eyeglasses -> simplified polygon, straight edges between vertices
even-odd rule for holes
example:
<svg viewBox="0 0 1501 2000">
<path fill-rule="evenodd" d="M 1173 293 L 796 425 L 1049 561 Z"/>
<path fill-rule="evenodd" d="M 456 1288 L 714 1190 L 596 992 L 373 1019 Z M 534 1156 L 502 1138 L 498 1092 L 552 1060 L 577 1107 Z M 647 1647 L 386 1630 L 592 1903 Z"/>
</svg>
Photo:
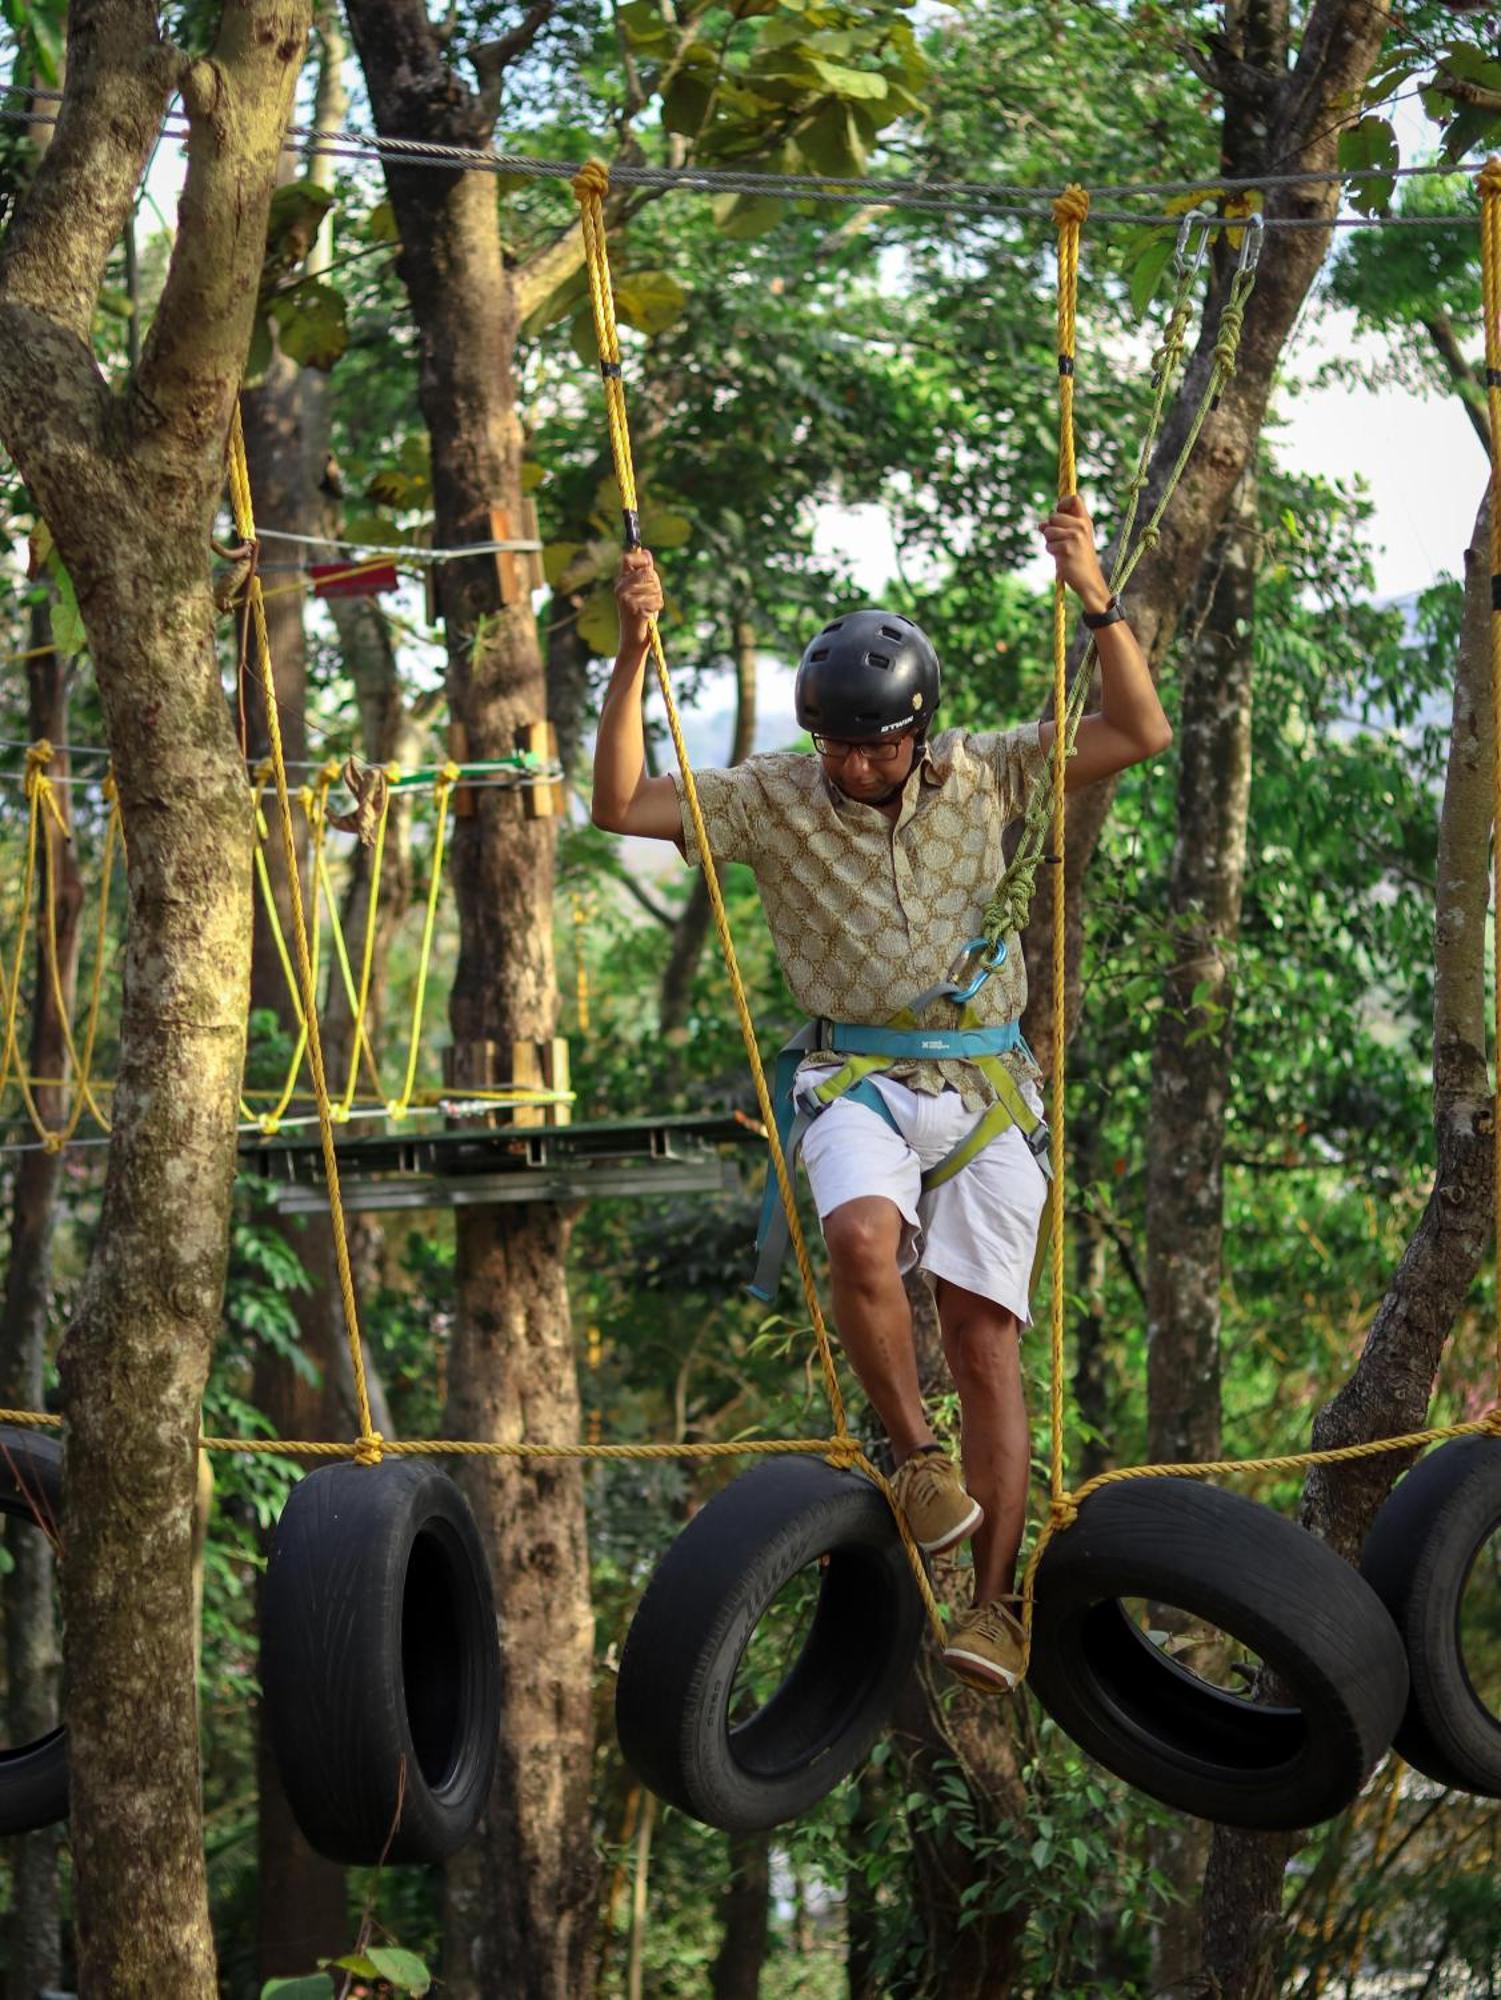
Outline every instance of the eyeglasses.
<svg viewBox="0 0 1501 2000">
<path fill-rule="evenodd" d="M 841 762 L 857 752 L 873 765 L 889 764 L 897 760 L 907 739 L 906 735 L 874 741 L 850 742 L 829 738 L 812 731 L 812 742 L 819 755 L 832 761 Z"/>
</svg>

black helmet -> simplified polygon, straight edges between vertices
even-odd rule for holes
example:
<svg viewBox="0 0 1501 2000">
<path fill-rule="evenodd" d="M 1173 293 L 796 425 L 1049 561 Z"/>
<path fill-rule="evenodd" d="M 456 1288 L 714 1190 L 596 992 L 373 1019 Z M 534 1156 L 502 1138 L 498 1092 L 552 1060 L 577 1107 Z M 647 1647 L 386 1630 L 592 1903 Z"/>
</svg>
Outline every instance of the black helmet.
<svg viewBox="0 0 1501 2000">
<path fill-rule="evenodd" d="M 937 653 L 923 630 L 905 615 L 879 609 L 862 609 L 828 623 L 807 646 L 797 670 L 794 692 L 796 718 L 804 730 L 846 741 L 869 741 L 913 728 L 922 736 L 940 700 L 940 669 Z"/>
</svg>

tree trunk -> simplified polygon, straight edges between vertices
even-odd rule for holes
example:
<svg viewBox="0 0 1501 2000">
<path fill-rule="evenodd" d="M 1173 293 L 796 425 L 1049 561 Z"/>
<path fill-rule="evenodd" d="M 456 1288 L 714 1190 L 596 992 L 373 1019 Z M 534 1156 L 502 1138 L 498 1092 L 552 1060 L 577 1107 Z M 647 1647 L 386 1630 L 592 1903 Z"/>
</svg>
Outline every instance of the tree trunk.
<svg viewBox="0 0 1501 2000">
<path fill-rule="evenodd" d="M 1147 1168 L 1148 1459 L 1157 1463 L 1215 1459 L 1221 1455 L 1220 1304 L 1223 1238 L 1223 1161 L 1235 996 L 1234 967 L 1240 924 L 1250 786 L 1251 700 L 1258 536 L 1257 483 L 1253 459 L 1235 490 L 1208 567 L 1193 639 L 1182 648 L 1182 706 L 1179 727 L 1178 828 L 1169 881 L 1168 922 L 1171 955 L 1154 1046 Z M 1182 1817 L 1149 1836 L 1149 1854 L 1175 1893 L 1153 1934 L 1153 1981 L 1169 1991 L 1197 1971 L 1201 1952 L 1199 1893 L 1209 1849 L 1208 1824 Z M 1162 1607 L 1153 1620 L 1171 1631 L 1193 1624 L 1177 1607 Z"/>
<path fill-rule="evenodd" d="M 898 1701 L 893 1732 L 905 1791 L 937 1792 L 940 1779 L 957 1768 L 969 1783 L 968 1807 L 978 1838 L 971 1844 L 912 1824 L 915 1900 L 926 1943 L 924 1991 L 937 2000 L 1006 2000 L 1014 1988 L 1028 1911 L 1023 1895 L 1008 1909 L 1000 1909 L 994 1854 L 985 1833 L 1027 1822 L 1029 1805 L 1006 1705 L 962 1687 L 955 1689 L 926 1639 L 917 1669 Z M 914 1275 L 907 1280 L 924 1400 L 950 1386 L 930 1288 Z M 956 1601 L 967 1589 L 968 1573 L 949 1565 L 934 1579 L 942 1594 Z M 965 1901 L 965 1891 L 989 1891 L 979 1904 Z"/>
<path fill-rule="evenodd" d="M 44 1378 L 51 1299 L 53 1233 L 64 1155 L 41 1147 L 21 1154 L 15 1178 L 3 1307 L 0 1392 L 5 1407 L 33 1410 L 44 1408 Z M 30 1742 L 57 1726 L 59 1638 L 56 1621 L 54 1554 L 48 1534 L 11 1520 L 4 1539 L 14 1565 L 3 1582 L 8 1716 L 13 1743 Z M 47 1827 L 19 1837 L 14 1854 L 12 1904 L 7 1926 L 7 1989 L 14 2000 L 60 1984 L 61 1938 L 57 1869 L 61 1828 Z M 30 623 L 27 730 L 31 742 L 66 743 L 68 662 L 53 650 L 48 606 L 36 605 Z M 56 943 L 58 986 L 70 1017 L 75 996 L 82 886 L 72 845 L 45 815 L 43 825 L 56 883 Z M 36 968 L 27 1063 L 33 1077 L 67 1077 L 63 1016 L 58 1013 L 49 966 L 44 905 L 38 905 Z M 67 1121 L 69 1092 L 40 1083 L 33 1088 L 42 1120 L 54 1131 Z M 66 749 L 56 748 L 48 775 L 63 781 L 71 769 Z M 59 781 L 56 798 L 65 818 L 71 818 L 68 787 Z M 45 895 L 45 875 L 38 857 L 38 896 Z"/>
<path fill-rule="evenodd" d="M 449 1863 L 444 1979 L 455 2000 L 480 2000 L 501 1984 L 530 2000 L 562 2000 L 589 1986 L 596 1869 L 589 1832 L 592 1642 L 582 1478 L 577 1463 L 497 1459 L 466 1461 L 462 1475 L 493 1565 L 505 1693 L 505 1723 L 495 1789 L 477 1841 Z M 449 548 L 490 540 L 495 505 L 519 519 L 521 438 L 512 362 L 518 322 L 517 273 L 503 266 L 493 179 L 485 173 L 447 175 L 389 164 L 386 173 L 402 245 L 399 267 L 419 330 L 421 404 L 433 447 L 435 538 Z M 569 1221 L 555 1206 L 514 1204 L 460 1210 L 456 1230 L 458 1308 L 449 1370 L 449 1434 L 480 1440 L 573 1443 L 580 1434 L 580 1408 L 565 1277 Z M 510 1076 L 513 1044 L 550 1038 L 557 1013 L 551 929 L 554 822 L 526 817 L 520 794 L 489 789 L 454 827 L 453 875 L 459 911 L 460 953 L 450 1000 L 455 1084 L 489 1085 Z M 510 753 L 521 727 L 545 717 L 545 674 L 528 598 L 503 604 L 494 556 L 447 563 L 440 573 L 451 715 L 476 760 Z M 355 0 L 349 16 L 380 131 L 474 145 L 488 142 L 492 116 L 444 64 L 432 24 L 417 0 Z"/>
<path fill-rule="evenodd" d="M 94 659 L 129 854 L 129 927 L 123 958 L 120 1059 L 101 1218 L 79 1306 L 59 1358 L 65 1421 L 64 1710 L 68 1731 L 79 1989 L 85 1993 L 201 2000 L 216 1990 L 201 1831 L 191 1554 L 200 1404 L 222 1306 L 248 993 L 251 811 L 215 656 L 209 544 L 235 390 L 247 343 L 275 166 L 307 24 L 298 7 L 253 0 L 226 13 L 211 57 L 191 64 L 160 37 L 154 11 L 137 0 L 74 0 L 69 17 L 70 70 L 54 138 L 0 248 L 0 431 L 75 583 Z M 93 363 L 89 334 L 103 274 L 174 90 L 190 121 L 188 179 L 165 289 L 138 367 L 116 398 Z"/>
<path fill-rule="evenodd" d="M 720 1905 L 721 1944 L 711 1969 L 711 2000 L 758 2000 L 762 1970 L 767 1953 L 770 1897 L 770 1836 L 762 1834 L 728 1837 L 730 1873 Z"/>
<path fill-rule="evenodd" d="M 1379 1308 L 1352 1376 L 1315 1420 L 1312 1443 L 1321 1450 L 1422 1428 L 1444 1344 L 1491 1241 L 1493 1101 L 1487 1078 L 1484 951 L 1490 864 L 1492 715 L 1489 676 L 1490 597 L 1487 502 L 1466 555 L 1466 600 L 1439 844 L 1435 931 L 1434 1109 L 1438 1167 L 1429 1201 Z M 1283 1940 L 1280 1890 L 1293 1838 L 1216 1829 L 1205 1888 L 1205 1968 L 1211 1991 L 1227 2000 L 1257 2000 L 1272 1991 Z M 1407 1459 L 1390 1453 L 1346 1466 L 1312 1469 L 1305 1486 L 1301 1520 L 1347 1559 L 1355 1560 L 1372 1518 Z"/>
<path fill-rule="evenodd" d="M 1382 45 L 1391 10 L 1386 0 L 1316 0 L 1306 20 L 1296 60 L 1288 66 L 1284 0 L 1241 0 L 1226 9 L 1227 46 L 1212 58 L 1225 109 L 1224 172 L 1238 176 L 1336 170 L 1337 137 Z M 1160 538 L 1138 566 L 1128 590 L 1133 630 L 1153 667 L 1160 667 L 1214 534 L 1258 440 L 1283 347 L 1329 247 L 1328 228 L 1306 227 L 1274 233 L 1246 310 L 1236 371 L 1207 422 L 1161 526 Z M 1185 441 L 1208 376 L 1233 256 L 1222 242 L 1215 251 L 1215 275 L 1198 346 L 1167 416 L 1152 462 L 1140 519 L 1146 520 Z M 1068 801 L 1066 1018 L 1070 1032 L 1081 1004 L 1079 899 L 1085 872 L 1114 797 L 1114 780 L 1075 793 Z M 1056 870 L 1043 868 L 1024 940 L 1030 981 L 1024 1030 L 1046 1069 L 1051 1045 L 1051 929 Z M 1267 188 L 1264 215 L 1313 223 L 1332 219 L 1340 202 L 1336 183 L 1303 183 Z M 1088 396 L 1092 361 L 1080 356 L 1081 395 Z M 1092 249 L 1086 224 L 1083 256 L 1086 270 Z"/>
</svg>

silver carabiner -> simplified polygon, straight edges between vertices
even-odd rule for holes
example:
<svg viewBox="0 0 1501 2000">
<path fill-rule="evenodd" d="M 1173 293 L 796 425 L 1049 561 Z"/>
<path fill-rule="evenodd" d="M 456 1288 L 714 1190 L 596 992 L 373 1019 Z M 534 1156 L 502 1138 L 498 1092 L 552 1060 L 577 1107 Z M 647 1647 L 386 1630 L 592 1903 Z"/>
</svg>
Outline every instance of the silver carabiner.
<svg viewBox="0 0 1501 2000">
<path fill-rule="evenodd" d="M 1258 264 L 1264 237 L 1264 220 L 1259 212 L 1246 217 L 1242 225 L 1243 233 L 1237 269 L 1239 275 L 1253 274 Z"/>
<path fill-rule="evenodd" d="M 1182 218 L 1173 254 L 1173 266 L 1180 280 L 1190 279 L 1196 275 L 1206 253 L 1210 237 L 1210 218 L 1199 209 L 1190 209 Z M 1197 222 L 1202 225 L 1197 250 L 1190 263 L 1187 258 L 1193 225 Z"/>
</svg>

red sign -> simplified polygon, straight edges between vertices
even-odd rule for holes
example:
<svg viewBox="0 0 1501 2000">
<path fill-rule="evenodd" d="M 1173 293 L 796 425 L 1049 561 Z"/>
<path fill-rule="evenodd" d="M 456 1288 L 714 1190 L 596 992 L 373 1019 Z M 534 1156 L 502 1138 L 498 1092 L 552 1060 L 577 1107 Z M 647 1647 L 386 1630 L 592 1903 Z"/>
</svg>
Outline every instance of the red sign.
<svg viewBox="0 0 1501 2000">
<path fill-rule="evenodd" d="M 398 576 L 394 561 L 373 562 L 352 557 L 340 562 L 310 564 L 308 568 L 317 597 L 364 597 L 398 589 Z"/>
</svg>

